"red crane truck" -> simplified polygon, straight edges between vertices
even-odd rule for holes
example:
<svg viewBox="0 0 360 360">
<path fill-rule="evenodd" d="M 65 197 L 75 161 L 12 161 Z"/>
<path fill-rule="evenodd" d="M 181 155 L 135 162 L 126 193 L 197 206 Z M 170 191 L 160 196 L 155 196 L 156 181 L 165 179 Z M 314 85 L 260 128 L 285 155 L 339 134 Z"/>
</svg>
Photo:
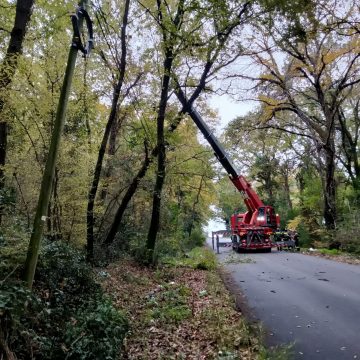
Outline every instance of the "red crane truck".
<svg viewBox="0 0 360 360">
<path fill-rule="evenodd" d="M 238 213 L 231 216 L 231 236 L 233 249 L 239 252 L 247 250 L 259 250 L 271 252 L 272 244 L 272 236 L 280 225 L 280 219 L 272 206 L 265 205 L 250 184 L 238 171 L 230 159 L 225 150 L 211 131 L 198 112 L 193 107 L 186 97 L 182 89 L 178 87 L 175 92 L 179 100 L 183 107 L 183 111 L 190 116 L 211 146 L 217 158 L 229 175 L 230 179 L 243 198 L 245 204 L 247 209 L 246 213 Z"/>
</svg>

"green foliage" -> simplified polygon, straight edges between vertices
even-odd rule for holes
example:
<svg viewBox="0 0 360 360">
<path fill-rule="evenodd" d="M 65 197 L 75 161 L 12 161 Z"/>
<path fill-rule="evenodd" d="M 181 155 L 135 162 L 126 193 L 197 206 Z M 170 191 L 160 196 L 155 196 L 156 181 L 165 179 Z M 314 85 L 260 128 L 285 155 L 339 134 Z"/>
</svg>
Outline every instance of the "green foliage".
<svg viewBox="0 0 360 360">
<path fill-rule="evenodd" d="M 341 253 L 341 251 L 337 249 L 319 249 L 319 251 L 321 254 L 328 255 L 340 255 Z"/>
<path fill-rule="evenodd" d="M 0 204 L 5 208 L 1 211 L 5 211 L 7 213 L 13 214 L 14 213 L 17 200 L 16 195 L 16 190 L 13 188 L 6 187 L 2 189 L 0 189 Z"/>
<path fill-rule="evenodd" d="M 25 261 L 29 238 L 29 229 L 24 222 L 22 217 L 18 216 L 14 216 L 10 224 L 3 223 L 0 230 L 0 285 L 6 286 L 9 285 L 23 286 L 19 281 L 21 276 L 23 265 Z"/>
<path fill-rule="evenodd" d="M 109 300 L 105 299 L 97 302 L 91 302 L 77 312 L 71 323 L 68 323 L 65 332 L 66 359 L 79 360 L 115 359 L 119 355 L 121 346 L 128 328 L 128 323 L 123 314 L 116 309 Z"/>
<path fill-rule="evenodd" d="M 188 253 L 184 256 L 180 257 L 169 257 L 169 256 L 161 258 L 161 263 L 164 264 L 177 267 L 177 266 L 181 266 L 190 267 L 195 269 L 208 270 L 212 270 L 216 269 L 217 265 L 216 257 L 214 253 L 209 249 L 205 247 L 198 247 L 193 249 Z"/>
<path fill-rule="evenodd" d="M 174 236 L 167 236 L 169 237 L 160 236 L 160 237 L 157 242 L 155 252 L 156 252 L 156 256 L 159 260 L 165 256 L 175 257 L 180 256 L 184 253 L 183 247 L 183 243 L 184 241 L 179 235 L 178 237 Z"/>
<path fill-rule="evenodd" d="M 160 287 L 158 291 L 148 296 L 148 300 L 146 305 L 149 309 L 147 314 L 148 320 L 155 320 L 161 322 L 178 324 L 191 315 L 191 310 L 187 304 L 187 299 L 190 295 L 191 292 L 189 288 L 174 283 L 170 283 Z"/>
<path fill-rule="evenodd" d="M 61 242 L 53 242 L 44 246 L 41 252 L 36 277 L 36 283 L 43 289 L 47 289 L 50 295 L 49 300 L 52 306 L 59 307 L 57 306 L 65 307 L 72 311 L 80 305 L 79 302 L 84 301 L 84 294 L 92 294 L 94 297 L 101 293 L 100 285 L 95 282 L 91 268 L 85 261 L 85 257 L 82 252 L 68 245 Z M 59 315 L 62 316 L 61 312 Z"/>
<path fill-rule="evenodd" d="M 0 283 L 0 319 L 0 323 L 3 323 L 5 319 L 12 326 L 17 326 L 20 324 L 22 315 L 24 312 L 25 307 L 27 302 L 33 300 L 34 298 L 30 291 L 26 288 L 19 284 L 14 283 L 10 284 L 4 284 Z"/>
<path fill-rule="evenodd" d="M 115 309 L 108 298 L 104 296 L 99 284 L 95 281 L 92 269 L 86 264 L 83 253 L 66 244 L 59 242 L 45 244 L 41 252 L 33 292 L 31 293 L 11 278 L 7 279 L 1 286 L 0 301 L 0 321 L 3 331 L 7 334 L 9 346 L 18 358 L 24 358 L 31 353 L 38 359 L 42 360 L 81 359 L 114 359 L 119 352 L 124 337 L 127 331 L 128 326 L 124 316 Z"/>
<path fill-rule="evenodd" d="M 291 344 L 289 345 L 284 345 L 271 348 L 263 348 L 260 353 L 259 356 L 259 360 L 288 360 L 293 358 L 294 352 L 293 345 Z"/>
<path fill-rule="evenodd" d="M 210 249 L 203 247 L 197 247 L 199 248 L 194 248 L 188 255 L 193 267 L 196 269 L 209 270 L 214 270 L 217 266 L 216 258 L 214 254 Z"/>
<path fill-rule="evenodd" d="M 186 245 L 187 248 L 191 249 L 204 246 L 206 239 L 206 237 L 202 229 L 198 227 L 197 227 L 193 229 L 190 236 L 187 240 Z"/>
<path fill-rule="evenodd" d="M 310 234 L 308 230 L 304 224 L 302 223 L 297 227 L 297 231 L 299 235 L 299 243 L 300 247 L 308 247 L 312 245 L 312 239 Z"/>
<path fill-rule="evenodd" d="M 237 211 L 240 212 L 244 212 L 246 208 L 242 199 L 239 193 L 234 186 L 229 180 L 228 177 L 223 177 L 217 184 L 216 188 L 216 192 L 218 196 L 218 207 L 220 210 L 220 216 L 223 220 L 228 222 L 232 214 Z"/>
<path fill-rule="evenodd" d="M 340 243 L 341 249 L 347 252 L 357 254 L 355 255 L 360 255 L 360 241 L 358 231 L 359 233 L 359 216 L 358 209 L 352 208 L 350 212 L 345 216 L 341 222 L 339 222 L 338 227 L 335 232 L 334 240 Z"/>
</svg>

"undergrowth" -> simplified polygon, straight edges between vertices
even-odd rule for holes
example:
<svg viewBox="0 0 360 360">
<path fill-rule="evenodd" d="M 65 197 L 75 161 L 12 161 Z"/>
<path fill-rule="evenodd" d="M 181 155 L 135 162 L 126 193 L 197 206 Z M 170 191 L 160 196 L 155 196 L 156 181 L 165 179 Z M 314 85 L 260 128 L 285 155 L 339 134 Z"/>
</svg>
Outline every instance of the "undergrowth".
<svg viewBox="0 0 360 360">
<path fill-rule="evenodd" d="M 182 257 L 165 257 L 161 259 L 161 264 L 166 264 L 172 266 L 179 266 L 190 267 L 194 269 L 207 270 L 212 270 L 216 269 L 217 265 L 216 258 L 214 254 L 210 249 L 203 247 L 196 247 L 184 256 Z"/>
<path fill-rule="evenodd" d="M 43 360 L 78 359 L 82 360 L 113 359 L 119 354 L 128 326 L 125 316 L 113 306 L 111 301 L 103 292 L 99 284 L 95 281 L 92 270 L 86 263 L 83 253 L 69 246 L 59 242 L 45 244 L 40 255 L 32 293 L 27 289 L 20 279 L 20 272 L 13 272 L 12 276 L 5 276 L 3 271 L 0 288 L 0 358 L 35 359 Z M 14 262 L 11 258 L 1 270 L 6 270 Z"/>
<path fill-rule="evenodd" d="M 328 255 L 339 255 L 343 252 L 337 249 L 327 249 L 323 248 L 325 249 L 318 249 L 318 250 L 321 254 Z"/>
</svg>

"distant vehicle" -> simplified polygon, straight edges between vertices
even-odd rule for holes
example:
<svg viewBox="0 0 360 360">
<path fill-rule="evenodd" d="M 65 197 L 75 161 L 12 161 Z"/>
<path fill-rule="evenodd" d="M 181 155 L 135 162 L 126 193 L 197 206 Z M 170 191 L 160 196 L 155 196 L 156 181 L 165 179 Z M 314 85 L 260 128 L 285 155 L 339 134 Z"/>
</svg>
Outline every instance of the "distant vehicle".
<svg viewBox="0 0 360 360">
<path fill-rule="evenodd" d="M 274 233 L 273 237 L 274 243 L 278 251 L 288 250 L 292 251 L 296 250 L 299 251 L 300 249 L 299 247 L 298 236 L 297 232 L 293 231 L 283 230 L 279 230 Z"/>
</svg>

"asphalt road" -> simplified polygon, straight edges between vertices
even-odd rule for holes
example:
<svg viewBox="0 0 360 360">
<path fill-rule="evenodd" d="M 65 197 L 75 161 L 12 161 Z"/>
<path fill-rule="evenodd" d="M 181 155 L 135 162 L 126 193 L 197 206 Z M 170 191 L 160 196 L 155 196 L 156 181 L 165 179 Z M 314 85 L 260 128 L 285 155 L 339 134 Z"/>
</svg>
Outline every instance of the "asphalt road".
<svg viewBox="0 0 360 360">
<path fill-rule="evenodd" d="M 329 260 L 297 253 L 280 252 L 247 254 L 237 254 L 229 248 L 220 248 L 219 260 L 224 263 L 225 267 L 230 273 L 234 281 L 241 289 L 253 314 L 263 323 L 268 339 L 269 345 L 274 345 L 294 343 L 293 350 L 295 359 L 324 359 L 329 360 L 360 359 L 360 266 L 341 263 Z"/>
</svg>

